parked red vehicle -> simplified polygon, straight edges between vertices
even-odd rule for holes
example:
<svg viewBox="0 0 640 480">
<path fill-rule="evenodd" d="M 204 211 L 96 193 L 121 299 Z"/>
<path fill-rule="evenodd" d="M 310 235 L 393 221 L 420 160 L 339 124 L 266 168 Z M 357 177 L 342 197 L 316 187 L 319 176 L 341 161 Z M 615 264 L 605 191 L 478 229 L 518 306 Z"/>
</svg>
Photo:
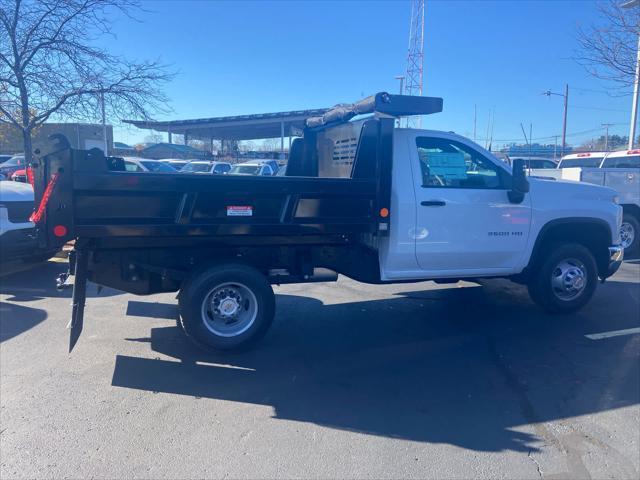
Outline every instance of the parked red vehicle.
<svg viewBox="0 0 640 480">
<path fill-rule="evenodd" d="M 9 180 L 20 182 L 27 183 L 27 180 L 26 169 L 22 168 L 22 169 L 14 171 L 13 173 L 9 175 Z"/>
</svg>

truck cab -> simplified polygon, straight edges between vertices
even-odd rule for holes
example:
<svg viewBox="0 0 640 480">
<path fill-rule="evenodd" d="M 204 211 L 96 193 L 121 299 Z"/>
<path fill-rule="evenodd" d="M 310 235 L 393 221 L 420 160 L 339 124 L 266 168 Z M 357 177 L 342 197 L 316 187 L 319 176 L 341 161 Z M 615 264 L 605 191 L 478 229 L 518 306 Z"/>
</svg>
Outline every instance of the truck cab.
<svg viewBox="0 0 640 480">
<path fill-rule="evenodd" d="M 440 131 L 396 129 L 394 133 L 394 157 L 391 211 L 396 212 L 387 249 L 381 250 L 382 277 L 386 280 L 402 280 L 410 278 L 454 278 L 519 275 L 528 266 L 534 249 L 543 229 L 557 224 L 573 222 L 577 229 L 584 228 L 587 235 L 597 224 L 606 232 L 607 241 L 613 245 L 617 243 L 617 230 L 620 219 L 620 208 L 615 202 L 615 191 L 571 182 L 550 182 L 529 177 L 529 192 L 517 203 L 508 198 L 512 187 L 512 170 L 488 151 L 459 135 Z"/>
</svg>

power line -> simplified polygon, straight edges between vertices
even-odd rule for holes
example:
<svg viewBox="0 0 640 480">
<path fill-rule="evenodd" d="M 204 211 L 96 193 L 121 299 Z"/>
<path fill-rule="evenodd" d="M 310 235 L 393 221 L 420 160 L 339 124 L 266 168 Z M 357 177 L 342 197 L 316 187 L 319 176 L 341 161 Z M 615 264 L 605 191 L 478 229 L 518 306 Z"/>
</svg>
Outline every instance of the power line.
<svg viewBox="0 0 640 480">
<path fill-rule="evenodd" d="M 572 87 L 572 89 L 585 92 L 602 94 L 612 98 L 619 98 L 628 97 L 632 94 L 625 91 L 619 91 L 619 93 L 615 93 L 615 91 L 609 90 L 610 91 L 576 87 Z"/>
<path fill-rule="evenodd" d="M 572 89 L 580 91 L 595 93 L 600 93 L 609 95 L 610 92 L 609 92 L 605 90 L 601 90 L 586 88 L 584 88 L 572 86 Z"/>
<path fill-rule="evenodd" d="M 565 136 L 569 137 L 573 137 L 590 133 L 601 132 L 603 127 L 599 127 L 577 132 L 569 133 Z M 528 139 L 530 142 L 555 139 L 553 138 L 557 137 L 561 135 L 557 134 L 556 135 L 552 135 Z M 494 142 L 506 143 L 511 142 L 518 142 L 522 141 L 522 137 L 517 138 L 507 139 L 494 139 Z M 611 123 L 610 126 L 626 125 L 626 123 Z M 483 138 L 478 138 L 478 141 L 489 140 L 485 138 Z"/>
<path fill-rule="evenodd" d="M 592 110 L 603 111 L 620 112 L 627 113 L 627 110 L 617 109 L 613 109 L 600 107 L 586 106 L 573 105 L 569 105 L 571 108 L 586 109 Z"/>
</svg>

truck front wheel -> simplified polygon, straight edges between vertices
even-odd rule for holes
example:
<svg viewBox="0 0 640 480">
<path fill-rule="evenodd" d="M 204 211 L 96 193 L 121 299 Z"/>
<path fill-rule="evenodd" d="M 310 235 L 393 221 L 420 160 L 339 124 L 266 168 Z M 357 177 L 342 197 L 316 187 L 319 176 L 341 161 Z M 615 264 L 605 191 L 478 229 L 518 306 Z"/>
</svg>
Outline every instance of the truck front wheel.
<svg viewBox="0 0 640 480">
<path fill-rule="evenodd" d="M 546 310 L 552 313 L 570 313 L 576 311 L 585 305 L 591 298 L 595 291 L 598 279 L 596 262 L 591 252 L 585 247 L 579 244 L 559 244 L 550 249 L 550 254 L 536 267 L 528 284 L 528 288 L 531 298 Z"/>
<path fill-rule="evenodd" d="M 620 229 L 621 245 L 627 252 L 634 253 L 637 251 L 640 245 L 640 223 L 636 217 L 630 213 L 625 213 L 623 216 L 623 220 Z"/>
<path fill-rule="evenodd" d="M 179 296 L 180 323 L 186 335 L 196 343 L 208 349 L 221 350 L 242 349 L 248 347 L 264 335 L 272 323 L 275 311 L 275 299 L 273 291 L 265 276 L 251 267 L 233 264 L 214 267 L 201 272 L 185 282 Z"/>
</svg>

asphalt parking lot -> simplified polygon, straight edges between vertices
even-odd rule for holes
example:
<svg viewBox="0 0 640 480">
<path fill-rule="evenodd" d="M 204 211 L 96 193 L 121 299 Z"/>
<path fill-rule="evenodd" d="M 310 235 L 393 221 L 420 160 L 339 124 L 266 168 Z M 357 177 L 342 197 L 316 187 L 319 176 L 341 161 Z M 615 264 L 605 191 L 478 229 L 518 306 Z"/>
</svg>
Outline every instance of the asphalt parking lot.
<svg viewBox="0 0 640 480">
<path fill-rule="evenodd" d="M 640 334 L 628 334 L 592 340 L 585 335 L 640 327 L 640 263 L 629 262 L 599 290 L 587 309 L 569 317 L 547 316 L 528 299 L 524 288 L 502 281 L 437 285 L 429 283 L 369 287 L 343 278 L 338 283 L 277 287 L 277 316 L 272 330 L 256 349 L 242 354 L 211 355 L 192 347 L 175 325 L 176 302 L 173 294 L 138 297 L 90 285 L 83 336 L 72 355 L 67 354 L 71 291 L 56 292 L 53 279 L 66 265 L 52 262 L 0 278 L 0 478 L 380 478 L 639 478 L 640 465 Z"/>
</svg>

